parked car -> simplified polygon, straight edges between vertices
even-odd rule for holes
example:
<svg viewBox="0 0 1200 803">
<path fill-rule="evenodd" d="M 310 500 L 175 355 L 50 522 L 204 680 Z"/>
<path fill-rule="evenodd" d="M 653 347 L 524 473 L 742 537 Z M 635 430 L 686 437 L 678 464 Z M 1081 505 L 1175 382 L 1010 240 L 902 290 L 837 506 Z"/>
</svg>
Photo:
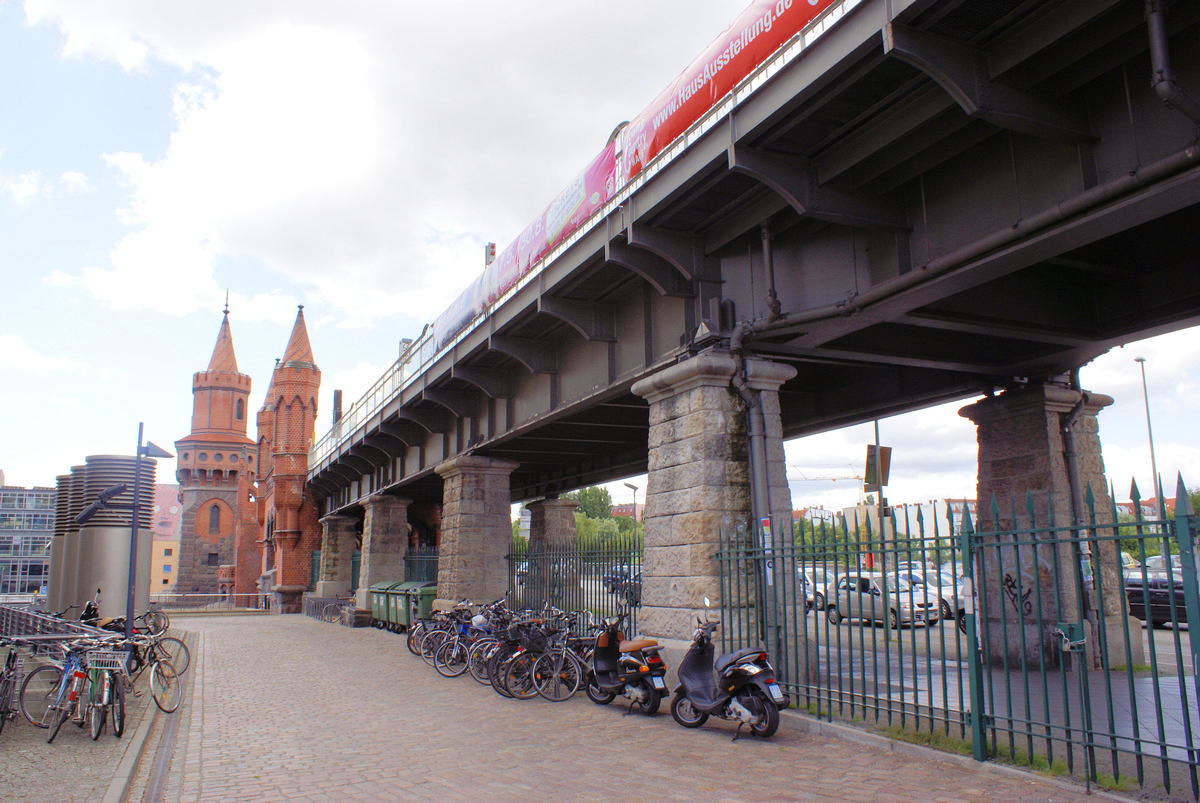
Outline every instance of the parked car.
<svg viewBox="0 0 1200 803">
<path fill-rule="evenodd" d="M 823 566 L 813 565 L 799 565 L 797 569 L 799 580 L 806 597 L 806 609 L 819 611 L 826 609 L 826 601 L 829 595 L 829 587 L 834 582 L 835 576 L 834 571 Z"/>
<path fill-rule="evenodd" d="M 953 578 L 945 576 L 934 570 L 928 569 L 921 571 L 910 571 L 902 569 L 898 572 L 898 576 L 912 585 L 921 587 L 932 595 L 936 595 L 939 602 L 939 617 L 943 619 L 949 619 L 954 617 L 958 602 L 957 585 Z"/>
<path fill-rule="evenodd" d="M 935 624 L 939 619 L 939 602 L 937 597 L 922 587 L 918 588 L 901 579 L 876 573 L 851 573 L 837 579 L 832 603 L 827 610 L 827 616 L 830 623 L 836 625 L 843 619 L 855 619 L 882 623 L 886 617 L 891 627 L 896 628 L 902 625 Z"/>
<path fill-rule="evenodd" d="M 610 567 L 601 577 L 601 582 L 606 591 L 613 593 L 630 581 L 633 572 L 631 566 L 619 564 Z"/>
<path fill-rule="evenodd" d="M 1128 571 L 1125 576 L 1125 590 L 1130 615 L 1147 623 L 1151 627 L 1162 627 L 1175 621 L 1186 624 L 1187 616 L 1185 598 L 1185 579 L 1181 568 L 1169 573 L 1162 570 L 1151 571 L 1147 569 L 1144 573 L 1140 570 Z M 1174 619 L 1171 608 L 1172 595 L 1175 603 Z"/>
</svg>

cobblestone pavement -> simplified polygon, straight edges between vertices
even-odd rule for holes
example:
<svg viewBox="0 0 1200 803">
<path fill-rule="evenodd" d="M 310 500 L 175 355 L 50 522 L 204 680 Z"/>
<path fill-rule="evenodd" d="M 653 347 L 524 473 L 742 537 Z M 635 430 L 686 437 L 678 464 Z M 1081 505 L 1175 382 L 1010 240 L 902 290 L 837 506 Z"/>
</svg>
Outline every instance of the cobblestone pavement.
<svg viewBox="0 0 1200 803">
<path fill-rule="evenodd" d="M 138 737 L 139 726 L 145 722 L 148 710 L 155 708 L 143 679 L 139 684 L 139 694 L 127 698 L 125 731 L 123 737 L 115 738 L 109 723 L 96 742 L 92 742 L 88 728 L 65 723 L 52 744 L 46 744 L 47 731 L 30 725 L 22 716 L 8 722 L 0 736 L 0 801 L 60 801 L 66 803 L 104 800 L 116 773 L 134 767 L 141 741 Z"/>
<path fill-rule="evenodd" d="M 174 624 L 194 633 L 191 694 L 177 714 L 177 735 L 162 737 L 147 727 L 149 750 L 132 776 L 130 800 L 196 801 L 554 800 L 616 800 L 633 796 L 668 800 L 1061 801 L 1085 799 L 1084 789 L 870 737 L 845 738 L 800 716 L 786 716 L 775 738 L 731 740 L 735 726 L 718 720 L 696 731 L 679 728 L 664 709 L 657 717 L 624 716 L 625 705 L 595 706 L 581 694 L 564 704 L 503 699 L 470 678 L 444 679 L 405 649 L 403 637 L 372 629 L 349 629 L 299 616 L 180 618 Z M 98 800 L 100 786 L 76 787 L 87 770 L 73 770 L 62 776 L 30 761 L 20 766 L 44 779 L 13 800 Z M 100 758 L 85 734 L 69 733 L 61 746 L 95 758 L 94 774 L 106 767 L 115 790 L 125 779 L 112 777 L 118 762 Z M 0 734 L 0 775 L 10 780 L 8 733 Z M 36 758 L 60 748 L 55 745 L 30 745 Z"/>
</svg>

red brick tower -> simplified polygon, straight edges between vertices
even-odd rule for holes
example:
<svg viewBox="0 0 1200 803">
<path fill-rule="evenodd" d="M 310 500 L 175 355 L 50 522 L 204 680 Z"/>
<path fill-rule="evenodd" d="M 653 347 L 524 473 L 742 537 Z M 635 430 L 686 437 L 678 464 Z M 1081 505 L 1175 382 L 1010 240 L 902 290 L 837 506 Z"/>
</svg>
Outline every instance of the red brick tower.
<svg viewBox="0 0 1200 803">
<path fill-rule="evenodd" d="M 309 449 L 314 437 L 320 379 L 320 372 L 314 362 L 301 306 L 283 358 L 276 364 L 264 404 L 257 416 L 260 476 L 259 491 L 259 522 L 266 547 L 263 556 L 263 574 L 272 579 L 268 590 L 274 595 L 273 610 L 284 613 L 300 612 L 303 591 L 309 590 L 312 553 L 320 549 L 320 526 L 315 505 L 305 490 Z"/>
<path fill-rule="evenodd" d="M 254 593 L 261 561 L 253 506 L 249 503 L 256 469 L 254 442 L 247 437 L 248 399 L 251 389 L 251 377 L 238 371 L 226 307 L 217 340 L 207 369 L 194 374 L 191 433 L 176 442 L 177 474 L 181 512 L 180 551 L 175 591 L 181 593 Z"/>
</svg>

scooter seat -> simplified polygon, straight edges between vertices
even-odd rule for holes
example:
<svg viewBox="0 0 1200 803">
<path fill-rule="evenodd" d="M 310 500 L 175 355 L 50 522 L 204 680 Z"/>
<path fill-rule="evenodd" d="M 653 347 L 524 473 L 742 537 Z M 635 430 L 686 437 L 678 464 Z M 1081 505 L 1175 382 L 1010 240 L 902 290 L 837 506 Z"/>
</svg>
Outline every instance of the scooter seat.
<svg viewBox="0 0 1200 803">
<path fill-rule="evenodd" d="M 760 648 L 744 648 L 719 657 L 715 664 L 716 671 L 720 673 L 733 664 L 747 656 L 761 653 L 764 651 Z"/>
<path fill-rule="evenodd" d="M 653 647 L 658 647 L 658 641 L 651 639 L 639 639 L 637 640 L 625 640 L 620 643 L 619 648 L 621 652 L 630 652 L 647 649 Z"/>
</svg>

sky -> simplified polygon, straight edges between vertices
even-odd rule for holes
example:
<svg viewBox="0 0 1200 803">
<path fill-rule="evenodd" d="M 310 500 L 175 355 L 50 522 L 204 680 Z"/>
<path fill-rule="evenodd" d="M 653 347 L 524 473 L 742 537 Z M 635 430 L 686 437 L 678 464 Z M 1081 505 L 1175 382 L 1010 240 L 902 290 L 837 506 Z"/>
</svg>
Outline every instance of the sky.
<svg viewBox="0 0 1200 803">
<path fill-rule="evenodd" d="M 204 0 L 0 0 L 0 299 L 0 467 L 9 486 L 48 486 L 90 454 L 133 454 L 138 433 L 168 450 L 190 430 L 192 374 L 207 367 L 227 301 L 239 370 L 252 376 L 251 410 L 257 410 L 301 304 L 322 380 L 317 437 L 328 427 L 333 388 L 343 389 L 347 408 L 396 359 L 401 338 L 415 338 L 483 266 L 484 243 L 508 244 L 599 151 L 616 124 L 637 114 L 743 9 L 746 0 L 611 0 L 605 3 L 420 3 L 391 0 Z M 1116 399 L 1099 417 L 1105 461 L 1118 498 L 1126 498 L 1130 479 L 1148 489 L 1151 463 L 1138 355 L 1144 357 L 1158 470 L 1172 489 L 1178 471 L 1192 488 L 1200 485 L 1200 443 L 1194 410 L 1200 378 L 1200 338 L 1193 329 L 1116 349 L 1082 370 L 1083 386 Z M 975 495 L 974 427 L 955 412 L 967 401 L 880 421 L 880 442 L 894 448 L 888 498 L 895 503 Z M 858 501 L 865 445 L 875 439 L 869 424 L 790 442 L 787 449 L 793 505 L 839 507 Z M 619 481 L 608 486 L 615 503 L 631 502 L 632 491 Z M 174 460 L 159 461 L 158 481 L 172 481 Z"/>
</svg>

